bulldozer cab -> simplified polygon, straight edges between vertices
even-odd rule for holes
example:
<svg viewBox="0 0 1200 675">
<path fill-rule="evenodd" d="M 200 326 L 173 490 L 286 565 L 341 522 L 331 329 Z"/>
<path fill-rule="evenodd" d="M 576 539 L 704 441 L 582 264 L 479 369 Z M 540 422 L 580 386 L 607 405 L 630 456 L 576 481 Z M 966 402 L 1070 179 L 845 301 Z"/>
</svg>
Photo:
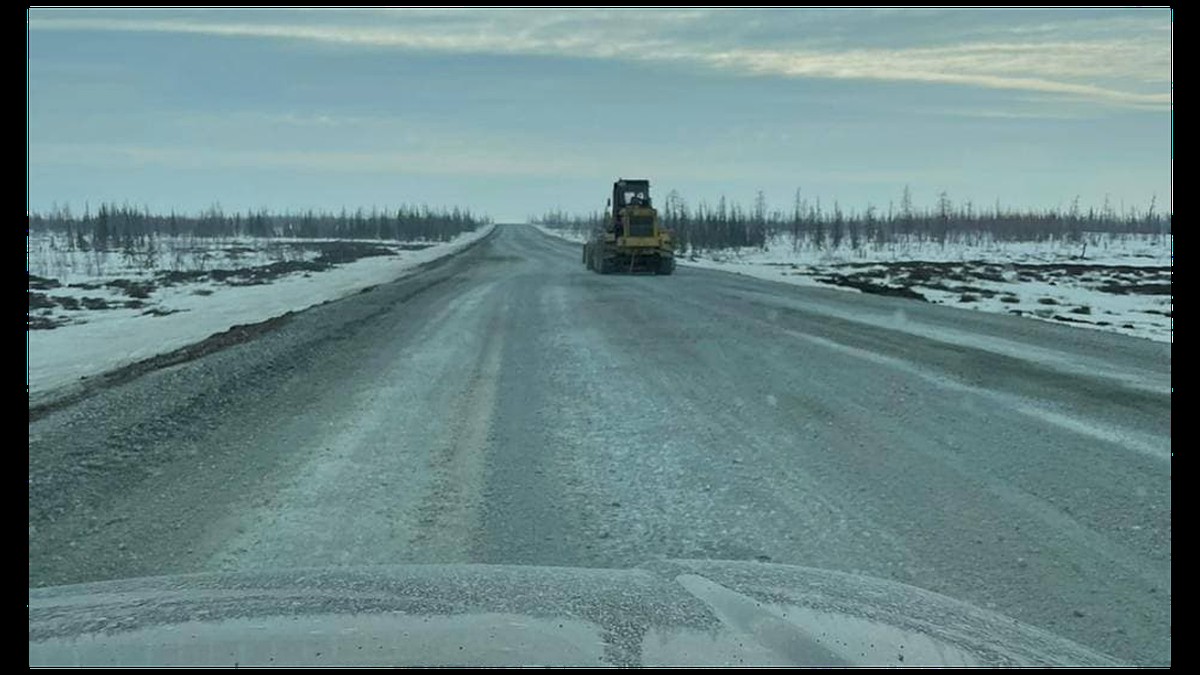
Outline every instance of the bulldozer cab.
<svg viewBox="0 0 1200 675">
<path fill-rule="evenodd" d="M 649 180 L 621 180 L 617 181 L 614 185 L 612 203 L 613 213 L 617 214 L 627 206 L 639 206 L 650 207 Z"/>
</svg>

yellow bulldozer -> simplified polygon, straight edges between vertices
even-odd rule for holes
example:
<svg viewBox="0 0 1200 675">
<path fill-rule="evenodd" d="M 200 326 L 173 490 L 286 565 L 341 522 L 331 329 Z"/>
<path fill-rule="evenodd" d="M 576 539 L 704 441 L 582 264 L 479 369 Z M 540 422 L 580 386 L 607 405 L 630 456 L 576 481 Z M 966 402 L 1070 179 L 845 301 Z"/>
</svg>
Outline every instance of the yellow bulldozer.
<svg viewBox="0 0 1200 675">
<path fill-rule="evenodd" d="M 651 203 L 648 180 L 634 180 L 620 179 L 613 184 L 613 194 L 607 205 L 604 221 L 583 246 L 583 262 L 587 268 L 601 274 L 617 272 L 651 272 L 657 274 L 671 274 L 675 268 L 673 245 L 670 232 L 662 227 L 658 214 Z"/>
</svg>

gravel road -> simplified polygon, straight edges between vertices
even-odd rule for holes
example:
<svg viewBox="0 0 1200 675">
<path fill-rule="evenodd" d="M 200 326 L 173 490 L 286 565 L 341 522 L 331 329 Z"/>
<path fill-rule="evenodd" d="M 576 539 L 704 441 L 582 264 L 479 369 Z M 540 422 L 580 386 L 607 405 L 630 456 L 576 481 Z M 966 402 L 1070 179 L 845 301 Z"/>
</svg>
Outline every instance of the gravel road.
<svg viewBox="0 0 1200 675">
<path fill-rule="evenodd" d="M 516 225 L 504 227 L 467 251 L 395 282 L 285 317 L 248 340 L 106 386 L 33 416 L 29 429 L 30 587 L 138 576 L 290 567 L 456 562 L 625 567 L 660 558 L 759 560 L 863 573 L 904 582 L 1011 616 L 1134 664 L 1168 664 L 1171 646 L 1171 347 L 1147 340 L 900 299 L 792 286 L 681 266 L 673 277 L 598 275 L 584 270 L 578 247 Z"/>
</svg>

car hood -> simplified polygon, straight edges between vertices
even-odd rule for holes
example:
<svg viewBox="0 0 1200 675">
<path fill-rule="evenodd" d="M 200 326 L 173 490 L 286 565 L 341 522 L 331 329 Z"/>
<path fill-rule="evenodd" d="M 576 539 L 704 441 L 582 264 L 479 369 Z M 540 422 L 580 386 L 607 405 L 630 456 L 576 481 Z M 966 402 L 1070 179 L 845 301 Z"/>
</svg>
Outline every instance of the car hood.
<svg viewBox="0 0 1200 675">
<path fill-rule="evenodd" d="M 592 569 L 490 565 L 416 565 L 204 574 L 147 578 L 29 589 L 29 652 L 31 665 L 290 666 L 345 665 L 392 666 L 543 666 L 772 665 L 817 666 L 905 665 L 1112 665 L 1112 658 L 1017 620 L 913 587 L 876 578 L 802 567 L 749 562 L 660 560 L 629 569 Z"/>
</svg>

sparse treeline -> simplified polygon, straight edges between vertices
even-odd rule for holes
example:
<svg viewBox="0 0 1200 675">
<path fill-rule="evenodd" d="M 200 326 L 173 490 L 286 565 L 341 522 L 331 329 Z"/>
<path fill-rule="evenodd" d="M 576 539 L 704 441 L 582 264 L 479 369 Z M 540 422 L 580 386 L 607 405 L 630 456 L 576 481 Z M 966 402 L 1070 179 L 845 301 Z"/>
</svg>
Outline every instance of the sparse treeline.
<svg viewBox="0 0 1200 675">
<path fill-rule="evenodd" d="M 722 196 L 714 206 L 702 201 L 692 207 L 674 190 L 657 204 L 663 224 L 673 232 L 680 251 L 767 246 L 768 241 L 790 238 L 793 246 L 826 249 L 880 247 L 900 240 L 940 243 L 967 241 L 1042 241 L 1052 239 L 1080 240 L 1084 232 L 1120 234 L 1170 234 L 1171 214 L 1159 213 L 1155 199 L 1146 207 L 1117 210 L 1107 200 L 1102 208 L 1081 209 L 1077 197 L 1066 210 L 1019 210 L 1002 208 L 999 203 L 984 209 L 970 202 L 955 204 L 944 191 L 933 208 L 914 207 L 910 190 L 905 188 L 900 204 L 889 203 L 886 212 L 870 205 L 863 211 L 846 210 L 837 202 L 823 205 L 820 199 L 809 201 L 798 189 L 790 209 L 768 209 L 763 192 L 758 191 L 753 208 L 745 209 Z M 596 212 L 581 216 L 552 211 L 533 221 L 548 226 L 588 233 L 603 224 L 604 213 Z"/>
<path fill-rule="evenodd" d="M 464 209 L 433 209 L 426 206 L 404 206 L 397 209 L 358 209 L 352 213 L 342 210 L 339 214 L 311 211 L 277 214 L 265 210 L 243 213 L 227 213 L 216 205 L 197 215 L 157 214 L 127 205 L 101 204 L 94 212 L 89 206 L 82 215 L 74 215 L 68 207 L 52 207 L 50 213 L 29 213 L 29 231 L 47 231 L 66 235 L 71 245 L 86 249 L 108 250 L 143 245 L 147 238 L 160 236 L 226 237 L 276 237 L 444 241 L 491 222 Z"/>
</svg>

